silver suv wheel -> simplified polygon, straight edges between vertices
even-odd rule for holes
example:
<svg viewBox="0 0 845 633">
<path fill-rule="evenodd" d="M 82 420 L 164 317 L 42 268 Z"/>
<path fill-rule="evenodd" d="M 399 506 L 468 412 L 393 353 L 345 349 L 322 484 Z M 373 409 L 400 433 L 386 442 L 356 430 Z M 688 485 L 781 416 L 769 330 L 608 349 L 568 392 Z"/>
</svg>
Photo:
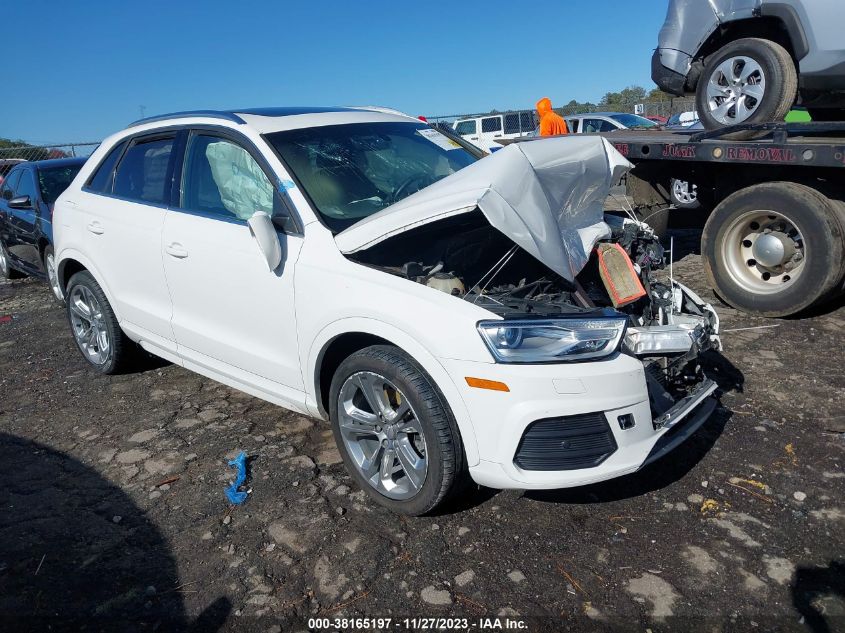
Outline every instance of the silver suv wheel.
<svg viewBox="0 0 845 633">
<path fill-rule="evenodd" d="M 340 433 L 347 451 L 359 473 L 374 490 L 391 499 L 402 500 L 411 498 L 423 487 L 428 471 L 427 446 L 418 418 L 405 395 L 387 378 L 371 371 L 359 371 L 349 376 L 341 386 L 338 396 L 338 419 Z"/>
<path fill-rule="evenodd" d="M 713 118 L 723 125 L 732 125 L 744 122 L 752 116 L 764 97 L 766 88 L 766 77 L 762 67 L 758 62 L 748 56 L 736 56 L 727 59 L 717 66 L 711 74 L 707 84 L 707 104 Z"/>
<path fill-rule="evenodd" d="M 101 306 L 92 292 L 86 287 L 82 285 L 74 286 L 68 299 L 70 319 L 74 337 L 80 349 L 90 362 L 96 365 L 103 365 L 108 361 L 112 350 L 111 342 Z"/>
</svg>

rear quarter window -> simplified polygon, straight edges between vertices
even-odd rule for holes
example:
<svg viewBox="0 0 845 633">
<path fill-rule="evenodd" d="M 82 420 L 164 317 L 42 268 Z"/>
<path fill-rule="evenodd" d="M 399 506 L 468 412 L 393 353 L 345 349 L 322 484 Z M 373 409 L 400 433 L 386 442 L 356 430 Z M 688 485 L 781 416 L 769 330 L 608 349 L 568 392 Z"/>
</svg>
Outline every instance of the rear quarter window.
<svg viewBox="0 0 845 633">
<path fill-rule="evenodd" d="M 125 149 L 128 142 L 124 141 L 113 148 L 94 171 L 86 186 L 89 190 L 102 193 L 111 193 L 112 189 L 114 167 Z"/>
</svg>

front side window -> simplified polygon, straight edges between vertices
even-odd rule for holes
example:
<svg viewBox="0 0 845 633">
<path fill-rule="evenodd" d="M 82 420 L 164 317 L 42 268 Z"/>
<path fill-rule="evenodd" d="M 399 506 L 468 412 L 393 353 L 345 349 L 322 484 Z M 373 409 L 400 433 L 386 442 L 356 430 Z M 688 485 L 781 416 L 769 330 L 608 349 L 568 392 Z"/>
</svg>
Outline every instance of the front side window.
<svg viewBox="0 0 845 633">
<path fill-rule="evenodd" d="M 174 137 L 150 139 L 142 139 L 137 141 L 127 149 L 116 171 L 113 192 L 117 196 L 140 202 L 159 204 L 168 204 L 170 196 L 170 160 L 174 143 Z"/>
<path fill-rule="evenodd" d="M 70 184 L 76 176 L 82 165 L 71 166 L 44 168 L 39 169 L 38 173 L 39 185 L 42 200 L 47 204 L 53 204 L 58 197 Z"/>
<path fill-rule="evenodd" d="M 15 190 L 14 197 L 25 196 L 29 197 L 31 203 L 34 205 L 37 200 L 37 191 L 31 170 L 21 170 L 20 180 L 17 185 Z"/>
<path fill-rule="evenodd" d="M 23 170 L 11 171 L 10 173 L 6 178 L 3 183 L 2 189 L 0 189 L 0 195 L 5 200 L 9 200 L 13 198 L 16 185 Z"/>
<path fill-rule="evenodd" d="M 502 122 L 501 117 L 497 116 L 495 117 L 491 117 L 485 118 L 481 120 L 481 125 L 482 133 L 487 133 L 500 132 L 502 129 Z"/>
<path fill-rule="evenodd" d="M 466 135 L 472 135 L 476 134 L 477 124 L 476 120 L 466 120 L 458 122 L 455 129 L 456 133 L 463 136 Z"/>
<path fill-rule="evenodd" d="M 606 120 L 594 118 L 583 119 L 583 133 L 609 132 L 619 128 Z"/>
<path fill-rule="evenodd" d="M 622 113 L 610 115 L 611 118 L 627 128 L 632 129 L 649 129 L 658 127 L 657 124 L 644 117 L 632 114 Z"/>
<path fill-rule="evenodd" d="M 274 193 L 273 185 L 259 165 L 245 149 L 226 139 L 210 135 L 198 134 L 191 137 L 186 155 L 183 173 L 181 208 L 188 210 L 202 212 L 226 218 L 249 219 L 257 210 L 273 215 Z"/>
<path fill-rule="evenodd" d="M 420 123 L 404 122 L 381 122 L 337 125 L 298 129 L 268 134 L 266 138 L 289 168 L 309 197 L 324 223 L 333 231 L 338 232 L 476 161 L 476 157 L 458 143 L 430 127 Z"/>
</svg>

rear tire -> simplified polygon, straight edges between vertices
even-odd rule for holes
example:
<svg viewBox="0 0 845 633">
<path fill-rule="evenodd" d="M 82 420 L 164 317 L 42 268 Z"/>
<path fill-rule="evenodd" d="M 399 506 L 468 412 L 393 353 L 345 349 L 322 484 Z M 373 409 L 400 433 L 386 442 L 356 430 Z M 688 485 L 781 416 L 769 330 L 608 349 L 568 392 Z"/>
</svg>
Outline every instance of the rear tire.
<svg viewBox="0 0 845 633">
<path fill-rule="evenodd" d="M 26 276 L 25 274 L 11 267 L 9 256 L 4 244 L 0 240 L 0 276 L 10 280 L 22 278 Z"/>
<path fill-rule="evenodd" d="M 120 373 L 130 366 L 134 344 L 123 332 L 113 311 L 103 291 L 92 275 L 87 271 L 80 271 L 72 276 L 67 286 L 66 295 L 66 310 L 74 339 L 85 360 L 98 372 L 109 375 Z"/>
<path fill-rule="evenodd" d="M 704 227 L 701 248 L 705 271 L 711 286 L 723 300 L 738 309 L 761 316 L 778 317 L 793 315 L 830 298 L 845 274 L 845 227 L 840 222 L 837 204 L 809 186 L 788 182 L 774 182 L 751 186 L 732 194 L 716 207 Z"/>
<path fill-rule="evenodd" d="M 696 93 L 696 106 L 700 119 L 708 131 L 731 125 L 774 122 L 782 122 L 794 103 L 797 95 L 798 79 L 795 63 L 786 49 L 771 40 L 756 38 L 744 38 L 729 43 L 709 57 L 698 82 Z M 761 132 L 743 131 L 724 136 L 730 139 L 746 139 L 756 137 Z"/>
<path fill-rule="evenodd" d="M 465 475 L 463 450 L 459 431 L 446 401 L 431 378 L 410 356 L 394 346 L 378 345 L 365 348 L 349 356 L 336 370 L 330 389 L 330 418 L 335 439 L 347 470 L 359 486 L 381 505 L 397 513 L 416 516 L 430 512 L 459 488 Z"/>
<path fill-rule="evenodd" d="M 43 265 L 49 286 L 54 296 L 59 303 L 65 303 L 60 281 L 58 276 L 53 247 L 48 245 L 45 249 L 43 255 Z"/>
</svg>

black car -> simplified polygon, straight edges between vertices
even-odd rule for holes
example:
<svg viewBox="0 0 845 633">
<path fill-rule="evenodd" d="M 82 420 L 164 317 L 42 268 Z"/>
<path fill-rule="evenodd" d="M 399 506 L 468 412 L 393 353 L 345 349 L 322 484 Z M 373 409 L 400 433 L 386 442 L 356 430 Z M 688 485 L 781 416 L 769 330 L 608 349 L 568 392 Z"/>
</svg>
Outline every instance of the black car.
<svg viewBox="0 0 845 633">
<path fill-rule="evenodd" d="M 9 171 L 0 187 L 0 275 L 11 278 L 29 275 L 47 280 L 58 299 L 63 299 L 56 275 L 53 250 L 52 214 L 55 200 L 69 185 L 85 162 L 86 158 L 63 158 L 20 163 Z"/>
</svg>

